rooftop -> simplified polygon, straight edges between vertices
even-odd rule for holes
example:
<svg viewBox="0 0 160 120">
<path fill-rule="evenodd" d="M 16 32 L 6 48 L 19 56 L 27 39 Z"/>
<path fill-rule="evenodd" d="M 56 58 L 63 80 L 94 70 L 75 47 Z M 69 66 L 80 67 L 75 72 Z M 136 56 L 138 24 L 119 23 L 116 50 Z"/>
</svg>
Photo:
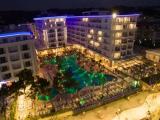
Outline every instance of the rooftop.
<svg viewBox="0 0 160 120">
<path fill-rule="evenodd" d="M 28 32 L 11 32 L 13 33 L 8 33 L 0 34 L 0 38 L 12 37 L 17 36 L 25 36 L 23 35 L 28 36 L 32 35 L 32 33 Z"/>
<path fill-rule="evenodd" d="M 44 20 L 58 18 L 77 18 L 86 17 L 90 18 L 99 17 L 103 17 L 110 18 L 113 16 L 111 15 L 91 15 L 87 16 L 83 15 L 85 16 L 56 16 L 44 17 L 34 18 L 34 20 Z M 123 17 L 134 16 L 138 16 L 141 14 L 127 14 L 125 15 L 117 15 L 117 17 Z"/>
</svg>

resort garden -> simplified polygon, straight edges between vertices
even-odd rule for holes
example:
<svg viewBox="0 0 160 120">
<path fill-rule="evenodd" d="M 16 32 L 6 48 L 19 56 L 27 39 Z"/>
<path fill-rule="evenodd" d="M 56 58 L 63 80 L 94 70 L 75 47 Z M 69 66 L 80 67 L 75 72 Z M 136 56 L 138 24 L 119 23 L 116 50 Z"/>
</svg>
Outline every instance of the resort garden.
<svg viewBox="0 0 160 120">
<path fill-rule="evenodd" d="M 44 55 L 39 55 L 40 70 L 39 74 L 50 82 L 50 91 L 45 95 L 46 94 L 41 95 L 40 93 L 38 97 L 40 101 L 41 100 L 51 101 L 53 105 L 55 111 L 66 110 L 72 110 L 76 113 L 82 112 L 82 111 L 94 108 L 94 107 L 113 101 L 122 97 L 127 96 L 136 92 L 140 87 L 140 85 L 138 81 L 134 81 L 130 79 L 120 78 L 115 75 L 111 71 L 101 64 L 103 62 L 102 60 L 96 61 L 95 59 L 91 59 L 91 57 L 88 57 L 89 52 L 86 50 L 82 51 L 75 49 L 66 49 L 60 55 L 56 50 L 56 54 L 49 51 Z"/>
</svg>

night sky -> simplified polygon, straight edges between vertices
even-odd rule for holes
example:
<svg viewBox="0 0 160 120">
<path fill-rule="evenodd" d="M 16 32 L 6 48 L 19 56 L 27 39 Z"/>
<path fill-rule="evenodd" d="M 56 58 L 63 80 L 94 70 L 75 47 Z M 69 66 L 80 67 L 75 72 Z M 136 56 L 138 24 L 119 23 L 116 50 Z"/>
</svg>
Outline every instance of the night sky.
<svg viewBox="0 0 160 120">
<path fill-rule="evenodd" d="M 98 7 L 110 7 L 118 5 L 133 6 L 151 6 L 160 5 L 160 0 L 0 0 L 0 10 L 40 10 L 54 8 L 82 8 L 87 7 L 85 8 Z"/>
</svg>

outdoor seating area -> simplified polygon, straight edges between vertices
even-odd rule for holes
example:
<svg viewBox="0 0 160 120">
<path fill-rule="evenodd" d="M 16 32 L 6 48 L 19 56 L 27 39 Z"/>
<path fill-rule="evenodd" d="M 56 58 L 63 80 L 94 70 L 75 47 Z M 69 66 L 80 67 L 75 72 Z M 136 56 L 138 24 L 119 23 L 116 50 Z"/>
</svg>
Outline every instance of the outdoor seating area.
<svg viewBox="0 0 160 120">
<path fill-rule="evenodd" d="M 122 97 L 127 96 L 131 94 L 136 92 L 139 88 L 139 84 L 132 83 L 134 82 L 132 81 L 127 81 L 120 79 L 119 80 L 115 80 L 105 84 L 102 88 L 102 86 L 92 87 L 86 88 L 79 91 L 78 93 L 69 95 L 58 95 L 54 98 L 53 102 L 55 110 L 57 111 L 65 109 L 70 109 L 77 113 L 84 111 L 90 108 L 90 109 L 100 105 L 103 104 L 111 102 Z"/>
<path fill-rule="evenodd" d="M 138 61 L 136 64 L 136 62 L 133 64 L 123 64 L 115 69 L 115 72 L 118 73 L 122 73 L 128 75 L 133 78 L 137 79 L 138 80 L 142 80 L 147 83 L 149 84 L 153 84 L 158 83 L 160 82 L 160 71 L 157 66 L 157 64 L 156 66 L 153 62 L 145 60 L 140 60 L 142 61 Z"/>
</svg>

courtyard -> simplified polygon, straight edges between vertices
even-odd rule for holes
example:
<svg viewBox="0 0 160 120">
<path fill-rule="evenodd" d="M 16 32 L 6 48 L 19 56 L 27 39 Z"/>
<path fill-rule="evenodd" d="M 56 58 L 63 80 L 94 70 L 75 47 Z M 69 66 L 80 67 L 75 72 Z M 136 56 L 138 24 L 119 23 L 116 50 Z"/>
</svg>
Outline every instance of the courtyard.
<svg viewBox="0 0 160 120">
<path fill-rule="evenodd" d="M 73 110 L 76 115 L 80 113 L 94 108 L 121 98 L 135 93 L 140 87 L 139 82 L 129 78 L 123 78 L 119 77 L 110 70 L 104 65 L 105 60 L 101 59 L 97 60 L 94 54 L 90 54 L 90 52 L 85 49 L 77 49 L 63 48 L 65 49 L 53 50 L 57 52 L 53 52 L 52 50 L 46 52 L 46 54 L 39 54 L 40 70 L 40 75 L 46 79 L 50 81 L 51 87 L 51 91 L 46 95 L 40 95 L 39 99 L 44 100 L 51 100 L 55 111 L 69 110 Z"/>
</svg>

